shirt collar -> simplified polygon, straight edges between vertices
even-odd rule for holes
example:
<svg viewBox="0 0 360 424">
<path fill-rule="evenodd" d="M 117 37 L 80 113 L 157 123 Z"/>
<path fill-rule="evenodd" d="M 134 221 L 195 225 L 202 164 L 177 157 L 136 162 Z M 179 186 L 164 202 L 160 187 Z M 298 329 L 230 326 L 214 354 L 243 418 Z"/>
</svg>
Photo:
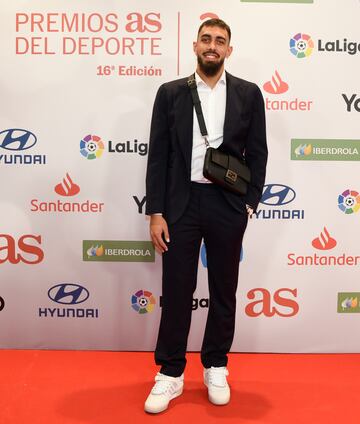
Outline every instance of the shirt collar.
<svg viewBox="0 0 360 424">
<path fill-rule="evenodd" d="M 202 87 L 208 87 L 208 86 L 202 79 L 196 71 L 195 74 L 195 79 L 198 86 L 200 85 Z M 224 84 L 226 87 L 226 76 L 225 69 L 222 74 L 215 87 L 219 84 Z"/>
</svg>

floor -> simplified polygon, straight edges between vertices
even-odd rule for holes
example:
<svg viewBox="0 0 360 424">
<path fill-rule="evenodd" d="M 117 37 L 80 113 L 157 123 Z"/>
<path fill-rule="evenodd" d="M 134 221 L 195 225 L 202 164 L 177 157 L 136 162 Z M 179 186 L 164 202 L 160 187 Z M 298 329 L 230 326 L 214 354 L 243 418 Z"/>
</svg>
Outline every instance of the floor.
<svg viewBox="0 0 360 424">
<path fill-rule="evenodd" d="M 143 403 L 152 386 L 156 370 L 151 353 L 145 352 L 41 351 L 2 350 L 0 354 L 0 424 L 22 424 L 95 423 L 188 423 L 206 424 L 218 422 L 225 423 L 298 424 L 344 423 L 349 424 L 360 422 L 358 407 L 360 403 L 360 354 L 319 355 L 291 354 L 231 354 L 229 361 L 229 380 L 232 390 L 231 403 L 226 406 L 214 406 L 208 402 L 206 391 L 202 382 L 202 370 L 198 353 L 188 354 L 188 364 L 185 375 L 185 387 L 183 395 L 172 401 L 168 410 L 158 415 L 148 415 L 143 410 Z"/>
</svg>

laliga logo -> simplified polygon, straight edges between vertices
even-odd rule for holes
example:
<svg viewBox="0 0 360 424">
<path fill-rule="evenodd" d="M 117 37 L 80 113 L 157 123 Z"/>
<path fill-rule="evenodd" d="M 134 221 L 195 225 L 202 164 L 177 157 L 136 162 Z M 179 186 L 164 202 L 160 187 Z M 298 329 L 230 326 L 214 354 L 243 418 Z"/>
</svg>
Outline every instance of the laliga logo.
<svg viewBox="0 0 360 424">
<path fill-rule="evenodd" d="M 91 160 L 99 158 L 102 156 L 104 149 L 104 144 L 99 136 L 89 134 L 89 135 L 85 136 L 80 142 L 80 152 L 86 159 Z"/>
<path fill-rule="evenodd" d="M 57 184 L 54 189 L 54 191 L 58 194 L 62 196 L 73 196 L 79 193 L 80 191 L 80 187 L 72 181 L 72 180 L 68 173 L 66 173 L 66 178 L 63 178 L 62 183 Z"/>
<path fill-rule="evenodd" d="M 310 35 L 298 33 L 291 38 L 290 43 L 290 52 L 298 58 L 302 58 L 310 56 L 312 52 L 314 47 L 314 43 L 310 36 Z"/>
<path fill-rule="evenodd" d="M 152 312 L 155 306 L 156 302 L 155 298 L 151 292 L 143 290 L 138 290 L 135 294 L 131 296 L 131 305 L 134 310 L 140 314 L 144 314 Z"/>
<path fill-rule="evenodd" d="M 352 214 L 358 212 L 360 208 L 360 195 L 357 191 L 346 189 L 342 194 L 338 196 L 338 206 L 340 210 L 346 214 Z"/>
</svg>

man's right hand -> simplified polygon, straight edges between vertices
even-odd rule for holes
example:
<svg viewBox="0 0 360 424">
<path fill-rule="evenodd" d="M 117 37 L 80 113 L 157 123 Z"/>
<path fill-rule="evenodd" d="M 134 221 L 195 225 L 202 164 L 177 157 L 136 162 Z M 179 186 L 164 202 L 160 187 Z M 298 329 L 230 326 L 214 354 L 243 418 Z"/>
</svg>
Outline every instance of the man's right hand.
<svg viewBox="0 0 360 424">
<path fill-rule="evenodd" d="M 163 234 L 167 243 L 171 242 L 170 241 L 167 223 L 165 219 L 160 215 L 151 215 L 150 220 L 150 235 L 155 248 L 159 253 L 163 253 L 168 250 L 168 248 L 163 238 Z"/>
</svg>

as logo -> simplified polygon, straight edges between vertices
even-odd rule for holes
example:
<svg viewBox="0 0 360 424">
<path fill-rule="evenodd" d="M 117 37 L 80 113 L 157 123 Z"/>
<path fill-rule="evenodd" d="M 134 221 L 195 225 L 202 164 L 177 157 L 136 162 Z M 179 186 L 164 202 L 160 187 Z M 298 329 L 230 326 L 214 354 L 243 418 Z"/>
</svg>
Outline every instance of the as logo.
<svg viewBox="0 0 360 424">
<path fill-rule="evenodd" d="M 72 181 L 71 177 L 67 172 L 65 178 L 63 178 L 62 182 L 56 185 L 54 189 L 56 193 L 62 196 L 73 196 L 79 193 L 80 191 L 80 187 Z"/>
<path fill-rule="evenodd" d="M 44 257 L 44 253 L 42 249 L 37 245 L 41 245 L 41 236 L 29 235 L 22 235 L 17 242 L 11 235 L 5 234 L 0 234 L 0 264 L 7 262 L 7 261 L 13 264 L 17 264 L 21 262 L 28 264 L 37 264 L 41 262 Z"/>
<path fill-rule="evenodd" d="M 272 317 L 275 315 L 282 317 L 291 317 L 296 315 L 299 311 L 299 304 L 293 299 L 297 297 L 297 289 L 281 288 L 276 291 L 272 297 L 271 293 L 267 289 L 261 288 L 256 288 L 249 291 L 247 295 L 248 299 L 252 300 L 256 299 L 255 301 L 251 302 L 246 306 L 245 311 L 246 315 L 250 317 L 258 317 L 263 314 L 267 317 Z"/>
</svg>

